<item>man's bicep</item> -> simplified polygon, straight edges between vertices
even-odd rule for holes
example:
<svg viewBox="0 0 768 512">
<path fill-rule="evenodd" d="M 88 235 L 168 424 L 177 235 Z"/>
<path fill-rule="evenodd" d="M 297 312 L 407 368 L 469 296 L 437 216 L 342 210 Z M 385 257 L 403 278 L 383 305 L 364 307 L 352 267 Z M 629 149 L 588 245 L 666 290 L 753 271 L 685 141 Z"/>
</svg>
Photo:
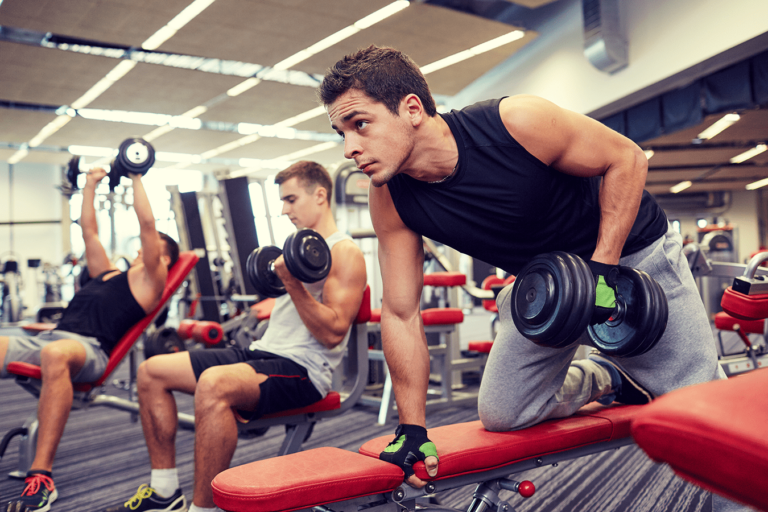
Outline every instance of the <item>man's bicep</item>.
<svg viewBox="0 0 768 512">
<path fill-rule="evenodd" d="M 349 247 L 342 247 L 347 244 L 344 242 L 334 246 L 332 255 L 333 261 L 333 266 L 323 290 L 323 303 L 334 310 L 340 318 L 351 323 L 359 310 L 366 283 L 366 276 L 365 261 L 358 247 L 351 242 Z"/>
<path fill-rule="evenodd" d="M 86 263 L 90 276 L 94 277 L 104 272 L 117 268 L 113 265 L 106 252 L 97 235 L 93 234 L 83 236 L 86 250 Z"/>
</svg>

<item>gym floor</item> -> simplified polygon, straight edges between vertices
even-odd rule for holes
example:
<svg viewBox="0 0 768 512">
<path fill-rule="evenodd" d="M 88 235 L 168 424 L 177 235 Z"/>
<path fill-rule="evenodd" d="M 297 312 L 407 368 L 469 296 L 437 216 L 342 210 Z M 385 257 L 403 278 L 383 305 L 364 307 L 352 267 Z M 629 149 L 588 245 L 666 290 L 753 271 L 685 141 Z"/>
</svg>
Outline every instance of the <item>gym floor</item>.
<svg viewBox="0 0 768 512">
<path fill-rule="evenodd" d="M 560 511 L 707 512 L 711 510 L 711 499 L 707 493 L 675 476 L 668 467 L 653 463 L 636 446 L 619 449 L 561 463 L 556 468 L 545 467 L 514 475 L 515 480 L 529 479 L 536 485 L 537 493 L 527 501 L 507 490 L 503 496 L 519 511 Z M 53 512 L 97 511 L 130 498 L 140 484 L 148 482 L 149 462 L 140 423 L 131 423 L 129 413 L 99 407 L 72 413 L 57 454 L 54 475 L 60 496 L 52 507 Z M 377 410 L 359 406 L 339 417 L 318 423 L 311 437 L 304 445 L 305 449 L 332 446 L 354 451 L 371 438 L 392 433 L 395 423 L 382 427 L 375 425 Z M 0 435 L 20 425 L 36 407 L 36 401 L 11 379 L 0 380 L 0 394 L 3 398 L 3 409 L 0 415 Z M 284 436 L 282 427 L 272 427 L 263 437 L 240 440 L 232 462 L 233 466 L 275 456 Z M 192 498 L 194 432 L 179 430 L 177 437 L 177 464 L 182 487 L 188 499 Z M 0 504 L 18 496 L 23 488 L 23 482 L 7 478 L 7 473 L 15 469 L 18 455 L 18 442 L 13 440 L 0 463 Z M 466 316 L 461 329 L 462 340 L 487 339 L 490 320 L 486 312 L 476 308 L 474 313 Z M 428 416 L 428 428 L 478 419 L 476 408 L 446 408 Z M 472 499 L 472 486 L 445 492 L 439 498 L 442 505 L 465 510 Z M 192 397 L 178 394 L 179 411 L 193 413 Z M 128 377 L 127 363 L 115 372 L 118 379 Z M 127 393 L 110 385 L 106 393 L 127 397 Z"/>
</svg>

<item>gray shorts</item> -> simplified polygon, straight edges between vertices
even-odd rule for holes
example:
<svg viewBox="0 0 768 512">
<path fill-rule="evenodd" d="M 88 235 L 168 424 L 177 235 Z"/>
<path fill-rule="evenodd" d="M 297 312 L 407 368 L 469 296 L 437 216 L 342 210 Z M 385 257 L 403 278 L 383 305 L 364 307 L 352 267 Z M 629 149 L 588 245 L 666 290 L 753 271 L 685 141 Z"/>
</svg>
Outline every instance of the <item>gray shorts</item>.
<svg viewBox="0 0 768 512">
<path fill-rule="evenodd" d="M 40 351 L 45 346 L 60 339 L 70 339 L 80 342 L 86 351 L 86 358 L 84 366 L 72 380 L 74 382 L 93 382 L 99 379 L 106 369 L 109 358 L 96 338 L 84 336 L 66 331 L 51 330 L 41 332 L 35 336 L 9 336 L 9 341 L 5 359 L 0 370 L 0 378 L 6 378 L 10 376 L 6 370 L 7 365 L 12 362 L 24 362 L 39 366 L 41 364 Z"/>
</svg>

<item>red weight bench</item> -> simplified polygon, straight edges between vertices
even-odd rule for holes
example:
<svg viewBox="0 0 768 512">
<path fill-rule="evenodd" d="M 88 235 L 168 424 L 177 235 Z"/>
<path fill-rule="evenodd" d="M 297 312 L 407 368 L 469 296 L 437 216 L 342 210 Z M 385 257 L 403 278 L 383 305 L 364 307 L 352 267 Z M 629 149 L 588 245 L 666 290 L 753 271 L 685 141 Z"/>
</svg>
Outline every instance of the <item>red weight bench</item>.
<svg viewBox="0 0 768 512">
<path fill-rule="evenodd" d="M 88 383 L 73 383 L 74 393 L 73 409 L 83 409 L 93 406 L 107 406 L 138 414 L 138 403 L 133 395 L 133 391 L 136 375 L 135 352 L 131 350 L 138 339 L 161 312 L 198 261 L 198 257 L 193 251 L 180 252 L 178 262 L 170 269 L 159 305 L 151 312 L 125 333 L 111 352 L 105 372 L 97 381 Z M 36 411 L 27 419 L 22 427 L 9 432 L 0 443 L 0 457 L 12 437 L 20 434 L 19 461 L 17 470 L 9 474 L 14 478 L 24 478 L 34 458 L 37 441 L 38 420 Z M 131 366 L 128 387 L 130 394 L 128 400 L 114 396 L 100 393 L 105 382 L 130 351 Z M 19 362 L 14 362 L 7 365 L 8 373 L 16 375 L 16 382 L 38 398 L 42 386 L 40 366 Z M 35 331 L 27 325 L 26 330 Z"/>
<path fill-rule="evenodd" d="M 370 319 L 371 313 L 370 286 L 366 286 L 360 308 L 353 323 L 347 347 L 347 356 L 342 364 L 334 373 L 334 391 L 330 391 L 325 398 L 306 407 L 266 415 L 256 420 L 239 424 L 239 429 L 247 431 L 279 425 L 286 425 L 286 436 L 277 455 L 285 455 L 300 451 L 305 438 L 317 422 L 325 418 L 337 416 L 349 409 L 358 401 L 366 386 L 368 377 L 368 341 L 366 325 Z"/>
<path fill-rule="evenodd" d="M 766 476 L 768 472 L 768 436 L 765 431 L 768 420 L 768 368 L 729 378 L 679 389 L 660 397 L 642 409 L 633 421 L 631 431 L 636 442 L 652 459 L 669 464 L 675 473 L 707 490 L 762 510 L 768 510 L 768 494 L 766 490 Z"/>
<path fill-rule="evenodd" d="M 748 295 L 734 291 L 732 286 L 725 290 L 721 302 L 723 312 L 715 314 L 715 327 L 721 330 L 730 330 L 737 333 L 746 346 L 746 352 L 725 356 L 720 333 L 718 335 L 723 355 L 719 362 L 725 373 L 729 376 L 768 366 L 768 356 L 765 352 L 766 347 L 765 343 L 756 346 L 748 337 L 748 333 L 759 334 L 764 336 L 765 320 L 768 316 L 768 294 Z"/>
<path fill-rule="evenodd" d="M 283 457 L 264 460 L 227 470 L 216 476 L 212 483 L 215 503 L 223 510 L 257 512 L 285 512 L 323 506 L 320 510 L 349 511 L 363 507 L 372 512 L 415 510 L 415 499 L 435 492 L 439 498 L 441 492 L 476 483 L 475 500 L 485 501 L 484 510 L 503 510 L 514 512 L 514 508 L 500 499 L 498 493 L 501 488 L 515 490 L 526 496 L 533 494 L 533 486 L 528 482 L 519 483 L 506 479 L 511 474 L 631 444 L 630 423 L 643 406 L 623 406 L 605 407 L 592 403 L 568 418 L 546 421 L 524 430 L 508 432 L 489 432 L 477 421 L 429 429 L 429 437 L 436 443 L 440 460 L 438 477 L 432 479 L 427 476 L 422 461 L 413 466 L 419 478 L 432 481 L 423 489 L 415 489 L 403 483 L 403 472 L 398 467 L 379 460 L 378 455 L 392 438 L 391 434 L 369 441 L 360 448 L 360 454 L 329 447 L 315 449 Z"/>
</svg>

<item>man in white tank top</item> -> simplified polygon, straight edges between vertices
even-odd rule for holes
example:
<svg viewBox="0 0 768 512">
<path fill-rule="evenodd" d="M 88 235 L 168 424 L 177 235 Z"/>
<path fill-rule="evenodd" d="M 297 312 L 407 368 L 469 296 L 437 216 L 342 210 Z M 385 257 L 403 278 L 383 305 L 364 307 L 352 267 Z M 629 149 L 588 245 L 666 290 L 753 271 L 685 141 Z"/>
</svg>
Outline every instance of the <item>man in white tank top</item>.
<svg viewBox="0 0 768 512">
<path fill-rule="evenodd" d="M 237 444 L 237 415 L 253 420 L 265 414 L 306 406 L 325 397 L 330 389 L 332 373 L 341 360 L 353 321 L 359 309 L 366 285 L 366 270 L 362 253 L 349 236 L 339 232 L 331 211 L 332 181 L 327 171 L 318 164 L 306 161 L 297 163 L 277 174 L 275 181 L 279 186 L 284 213 L 297 228 L 311 228 L 320 233 L 331 248 L 332 264 L 330 272 L 324 280 L 310 284 L 302 283 L 289 273 L 282 256 L 275 261 L 275 271 L 285 286 L 287 294 L 277 298 L 266 333 L 248 349 L 237 347 L 159 355 L 141 363 L 138 373 L 138 388 L 141 418 L 152 467 L 150 484 L 141 486 L 135 495 L 123 504 L 110 508 L 108 512 L 133 511 L 187 511 L 186 501 L 179 484 L 175 461 L 175 435 L 177 428 L 177 410 L 172 391 L 179 391 L 195 395 L 195 462 L 194 497 L 190 512 L 215 511 L 210 483 L 218 473 L 228 468 Z"/>
</svg>

